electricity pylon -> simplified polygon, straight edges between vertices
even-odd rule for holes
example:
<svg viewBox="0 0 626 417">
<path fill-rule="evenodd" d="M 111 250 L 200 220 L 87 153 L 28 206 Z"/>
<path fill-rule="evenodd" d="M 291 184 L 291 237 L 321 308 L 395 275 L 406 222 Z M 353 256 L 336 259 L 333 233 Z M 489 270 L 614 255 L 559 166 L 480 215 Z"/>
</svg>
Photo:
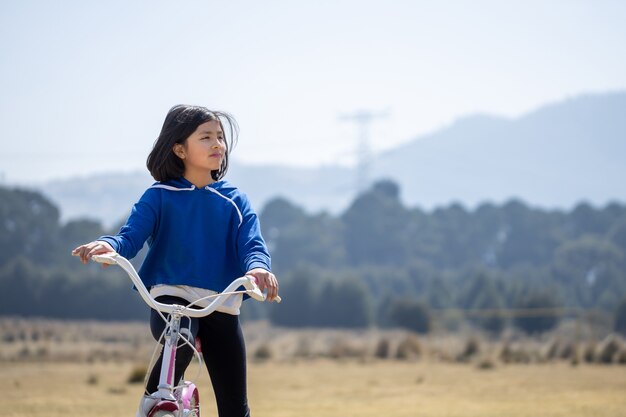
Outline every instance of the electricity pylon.
<svg viewBox="0 0 626 417">
<path fill-rule="evenodd" d="M 357 126 L 358 132 L 356 150 L 356 165 L 355 169 L 356 173 L 356 189 L 359 193 L 368 188 L 370 181 L 371 165 L 372 155 L 370 141 L 370 125 L 376 119 L 381 119 L 389 117 L 389 111 L 379 112 L 375 112 L 364 110 L 360 110 L 353 113 L 340 116 L 338 120 L 354 122 Z"/>
</svg>

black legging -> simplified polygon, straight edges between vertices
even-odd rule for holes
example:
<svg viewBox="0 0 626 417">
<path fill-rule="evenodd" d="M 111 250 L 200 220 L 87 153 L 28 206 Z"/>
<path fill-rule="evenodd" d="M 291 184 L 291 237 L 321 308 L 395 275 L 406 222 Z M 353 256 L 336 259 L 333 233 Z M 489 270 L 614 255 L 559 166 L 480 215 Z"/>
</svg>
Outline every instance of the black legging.
<svg viewBox="0 0 626 417">
<path fill-rule="evenodd" d="M 246 361 L 245 345 L 238 316 L 219 312 L 214 312 L 208 316 L 197 319 L 191 319 L 191 330 L 194 337 L 199 337 L 202 348 L 202 355 L 209 373 L 216 399 L 219 417 L 249 417 L 250 413 L 247 400 Z M 176 355 L 174 381 L 178 382 L 182 377 L 185 370 L 193 358 L 193 350 L 187 344 L 179 345 Z M 161 354 L 151 372 L 146 389 L 149 394 L 157 391 L 163 354 L 161 349 Z M 150 323 L 152 334 L 157 341 L 165 327 L 165 323 L 158 313 L 152 310 Z M 190 304 L 179 297 L 161 296 L 156 299 L 162 303 L 185 305 Z M 186 318 L 181 321 L 181 329 L 190 327 Z"/>
</svg>

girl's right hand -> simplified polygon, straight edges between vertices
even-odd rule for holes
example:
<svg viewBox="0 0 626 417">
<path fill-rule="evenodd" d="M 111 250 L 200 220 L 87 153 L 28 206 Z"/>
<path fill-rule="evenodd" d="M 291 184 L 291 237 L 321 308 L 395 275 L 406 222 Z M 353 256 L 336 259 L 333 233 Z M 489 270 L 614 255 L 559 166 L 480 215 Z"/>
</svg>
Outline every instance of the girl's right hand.
<svg viewBox="0 0 626 417">
<path fill-rule="evenodd" d="M 72 251 L 72 256 L 79 256 L 82 263 L 87 264 L 93 255 L 98 255 L 108 253 L 113 253 L 116 251 L 106 242 L 97 240 L 86 244 L 79 246 Z M 104 267 L 109 265 L 103 264 Z"/>
</svg>

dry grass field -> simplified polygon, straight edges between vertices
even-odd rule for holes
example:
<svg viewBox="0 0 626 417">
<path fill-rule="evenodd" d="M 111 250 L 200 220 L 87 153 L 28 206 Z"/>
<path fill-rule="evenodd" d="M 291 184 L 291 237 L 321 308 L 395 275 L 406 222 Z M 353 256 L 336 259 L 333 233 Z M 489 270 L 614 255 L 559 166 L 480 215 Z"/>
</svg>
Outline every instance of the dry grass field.
<svg viewBox="0 0 626 417">
<path fill-rule="evenodd" d="M 487 417 L 562 417 L 624 417 L 626 409 L 626 372 L 625 367 L 589 365 L 575 367 L 565 364 L 506 365 L 487 370 L 462 364 L 385 361 L 358 362 L 323 360 L 251 363 L 249 373 L 250 404 L 255 417 L 301 416 L 306 417 L 370 416 Z M 0 370 L 0 388 L 2 392 L 3 417 L 55 417 L 79 415 L 85 417 L 133 416 L 142 385 L 125 382 L 134 366 L 129 362 L 93 363 L 2 363 Z M 196 381 L 200 385 L 204 416 L 215 415 L 209 379 L 204 372 Z"/>
<path fill-rule="evenodd" d="M 421 338 L 399 331 L 288 331 L 260 325 L 245 328 L 249 354 L 249 399 L 254 417 L 422 416 L 431 417 L 588 417 L 622 417 L 626 415 L 626 374 L 624 341 L 620 339 L 572 343 L 565 339 L 491 341 L 454 335 L 443 335 Z M 144 324 L 10 320 L 0 320 L 0 402 L 4 405 L 2 415 L 7 417 L 110 416 L 133 416 L 142 390 L 142 384 L 127 382 L 133 371 L 146 366 L 153 343 Z M 186 374 L 200 386 L 204 417 L 216 415 L 208 375 L 194 364 Z M 603 358 L 611 358 L 611 364 L 601 364 Z"/>
</svg>

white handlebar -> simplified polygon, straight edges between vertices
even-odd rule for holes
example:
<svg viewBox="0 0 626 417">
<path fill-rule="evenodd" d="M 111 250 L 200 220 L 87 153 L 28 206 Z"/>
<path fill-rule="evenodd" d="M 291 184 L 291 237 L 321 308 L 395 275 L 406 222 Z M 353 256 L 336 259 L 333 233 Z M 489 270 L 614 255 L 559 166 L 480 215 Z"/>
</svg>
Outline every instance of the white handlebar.
<svg viewBox="0 0 626 417">
<path fill-rule="evenodd" d="M 254 277 L 246 276 L 235 279 L 222 293 L 216 295 L 216 298 L 208 306 L 198 309 L 189 307 L 166 304 L 156 301 L 151 295 L 139 276 L 132 264 L 127 259 L 116 253 L 107 253 L 109 254 L 95 255 L 91 258 L 96 262 L 106 264 L 118 265 L 128 274 L 142 298 L 148 305 L 156 310 L 166 313 L 171 313 L 175 311 L 180 312 L 189 317 L 202 317 L 210 314 L 226 300 L 225 295 L 235 293 L 236 289 L 242 286 L 245 288 L 245 292 L 255 299 L 261 301 L 265 301 L 265 295 L 261 292 L 254 279 Z M 275 301 L 280 302 L 280 297 L 277 297 Z"/>
</svg>

